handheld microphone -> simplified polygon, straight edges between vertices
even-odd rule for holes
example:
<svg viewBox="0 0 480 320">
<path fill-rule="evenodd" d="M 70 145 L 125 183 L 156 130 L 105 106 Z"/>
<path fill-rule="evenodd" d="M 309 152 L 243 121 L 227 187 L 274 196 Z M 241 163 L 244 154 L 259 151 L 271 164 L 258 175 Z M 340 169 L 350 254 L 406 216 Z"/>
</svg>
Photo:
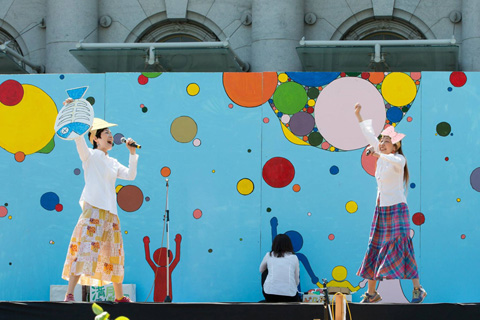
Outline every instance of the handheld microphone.
<svg viewBox="0 0 480 320">
<path fill-rule="evenodd" d="M 141 147 L 141 145 L 137 144 L 133 142 L 134 143 L 129 144 L 129 146 L 132 146 L 137 148 L 138 149 L 142 148 Z M 127 143 L 127 139 L 124 137 L 122 137 L 121 140 L 122 143 Z"/>
<path fill-rule="evenodd" d="M 366 156 L 368 156 L 372 153 L 371 149 L 368 149 L 366 152 Z"/>
</svg>

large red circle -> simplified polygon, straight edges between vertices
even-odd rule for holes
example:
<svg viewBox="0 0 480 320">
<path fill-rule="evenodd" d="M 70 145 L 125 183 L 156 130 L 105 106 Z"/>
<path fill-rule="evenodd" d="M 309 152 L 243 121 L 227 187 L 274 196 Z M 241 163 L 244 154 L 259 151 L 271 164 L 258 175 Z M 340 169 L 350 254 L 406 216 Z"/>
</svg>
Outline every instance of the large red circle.
<svg viewBox="0 0 480 320">
<path fill-rule="evenodd" d="M 425 217 L 423 213 L 419 212 L 418 212 L 413 215 L 412 220 L 414 224 L 419 226 L 425 223 Z"/>
<path fill-rule="evenodd" d="M 14 80 L 5 80 L 0 86 L 0 103 L 1 103 L 7 106 L 14 106 L 18 104 L 23 99 L 24 91 L 23 86 L 18 82 Z"/>
<path fill-rule="evenodd" d="M 464 72 L 456 71 L 454 72 L 452 72 L 450 76 L 450 81 L 452 85 L 456 87 L 460 87 L 464 85 L 466 83 L 467 79 L 466 75 Z"/>
<path fill-rule="evenodd" d="M 295 173 L 294 167 L 290 161 L 284 158 L 280 157 L 274 157 L 266 162 L 263 168 L 262 175 L 265 182 L 270 186 L 276 188 L 281 188 L 286 186 L 291 183 L 294 177 Z"/>
</svg>

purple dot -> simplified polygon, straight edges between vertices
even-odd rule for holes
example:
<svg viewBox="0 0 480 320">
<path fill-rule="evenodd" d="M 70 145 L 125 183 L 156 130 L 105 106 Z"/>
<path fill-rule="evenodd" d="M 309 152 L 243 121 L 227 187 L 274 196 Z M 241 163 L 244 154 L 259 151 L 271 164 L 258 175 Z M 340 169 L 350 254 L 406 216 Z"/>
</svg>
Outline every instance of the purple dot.
<svg viewBox="0 0 480 320">
<path fill-rule="evenodd" d="M 473 189 L 479 192 L 480 192 L 480 167 L 478 168 L 477 168 L 471 173 L 470 180 L 471 185 Z"/>
<path fill-rule="evenodd" d="M 289 123 L 291 132 L 298 136 L 303 136 L 309 134 L 313 129 L 315 125 L 315 120 L 313 116 L 305 112 L 298 112 L 291 116 L 290 121 Z"/>
<path fill-rule="evenodd" d="M 75 175 L 79 175 L 81 172 L 82 171 L 78 168 L 76 168 L 75 170 L 74 168 L 74 173 Z"/>
<path fill-rule="evenodd" d="M 150 201 L 150 197 L 146 196 L 148 197 L 145 197 L 145 201 L 148 201 L 146 202 Z"/>
</svg>

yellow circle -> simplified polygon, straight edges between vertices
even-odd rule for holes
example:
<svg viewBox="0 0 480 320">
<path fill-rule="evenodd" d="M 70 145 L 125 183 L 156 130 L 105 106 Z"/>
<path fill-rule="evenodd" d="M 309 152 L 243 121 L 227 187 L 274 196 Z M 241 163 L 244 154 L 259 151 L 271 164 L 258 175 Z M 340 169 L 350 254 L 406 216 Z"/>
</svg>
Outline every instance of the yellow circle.
<svg viewBox="0 0 480 320">
<path fill-rule="evenodd" d="M 212 170 L 212 173 L 215 173 L 215 170 Z"/>
<path fill-rule="evenodd" d="M 456 201 L 459 202 L 462 200 L 459 198 L 457 198 Z"/>
<path fill-rule="evenodd" d="M 126 234 L 128 234 L 128 231 L 126 230 L 123 232 Z"/>
<path fill-rule="evenodd" d="M 239 180 L 237 184 L 237 190 L 240 194 L 244 195 L 248 195 L 252 193 L 254 189 L 254 185 L 252 181 L 249 179 L 246 178 Z"/>
<path fill-rule="evenodd" d="M 195 83 L 192 83 L 187 86 L 187 93 L 192 96 L 194 96 L 198 94 L 200 90 L 199 86 Z"/>
<path fill-rule="evenodd" d="M 416 87 L 415 83 L 412 78 L 404 73 L 394 72 L 387 75 L 384 80 L 382 84 L 381 91 L 384 98 L 390 105 L 399 107 L 407 105 L 412 102 L 415 98 L 416 94 Z"/>
<path fill-rule="evenodd" d="M 287 81 L 288 81 L 288 75 L 284 73 L 282 73 L 278 75 L 278 80 L 283 83 Z"/>
<path fill-rule="evenodd" d="M 308 106 L 313 107 L 315 104 L 316 103 L 314 99 L 309 99 L 307 103 L 308 103 Z"/>
<path fill-rule="evenodd" d="M 7 218 L 11 220 L 12 218 L 12 216 L 10 216 Z"/>
<path fill-rule="evenodd" d="M 340 282 L 345 280 L 347 276 L 347 269 L 343 266 L 336 266 L 332 271 L 332 275 L 333 279 Z"/>
<path fill-rule="evenodd" d="M 358 208 L 358 207 L 357 203 L 353 201 L 348 201 L 350 202 L 347 202 L 345 207 L 347 211 L 347 212 L 352 213 L 356 212 Z"/>
<path fill-rule="evenodd" d="M 55 104 L 51 98 L 41 89 L 32 85 L 26 85 L 22 85 L 24 92 L 22 100 L 16 106 L 6 106 L 0 102 L 0 147 L 13 154 L 21 151 L 26 155 L 34 153 L 45 147 L 52 139 L 55 133 L 54 126 L 57 114 L 57 109 Z"/>
<path fill-rule="evenodd" d="M 335 147 L 332 146 L 328 149 L 333 152 L 334 150 L 335 152 Z"/>
</svg>

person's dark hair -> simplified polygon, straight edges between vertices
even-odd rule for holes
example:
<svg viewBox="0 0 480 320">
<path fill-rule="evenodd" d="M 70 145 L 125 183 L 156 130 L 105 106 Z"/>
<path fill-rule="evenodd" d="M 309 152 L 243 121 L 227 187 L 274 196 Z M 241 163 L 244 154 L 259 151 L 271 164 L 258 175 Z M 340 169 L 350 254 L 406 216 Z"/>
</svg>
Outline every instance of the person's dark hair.
<svg viewBox="0 0 480 320">
<path fill-rule="evenodd" d="M 270 256 L 279 257 L 284 257 L 285 252 L 286 253 L 294 253 L 293 248 L 293 246 L 290 238 L 285 234 L 278 234 L 274 239 L 272 243 L 272 249 L 270 253 Z"/>
<path fill-rule="evenodd" d="M 103 128 L 101 129 L 96 130 L 95 136 L 96 138 L 100 138 L 102 132 L 108 128 Z M 93 139 L 93 149 L 96 149 L 98 147 L 96 142 Z M 88 132 L 88 138 L 90 141 L 91 133 L 91 132 Z"/>
<path fill-rule="evenodd" d="M 407 162 L 405 162 L 404 173 L 403 179 L 404 183 L 405 186 L 408 191 L 409 174 L 409 172 Z M 406 158 L 403 152 L 402 147 L 401 145 L 398 149 L 397 147 L 397 152 L 405 157 L 405 161 L 406 159 Z"/>
</svg>

